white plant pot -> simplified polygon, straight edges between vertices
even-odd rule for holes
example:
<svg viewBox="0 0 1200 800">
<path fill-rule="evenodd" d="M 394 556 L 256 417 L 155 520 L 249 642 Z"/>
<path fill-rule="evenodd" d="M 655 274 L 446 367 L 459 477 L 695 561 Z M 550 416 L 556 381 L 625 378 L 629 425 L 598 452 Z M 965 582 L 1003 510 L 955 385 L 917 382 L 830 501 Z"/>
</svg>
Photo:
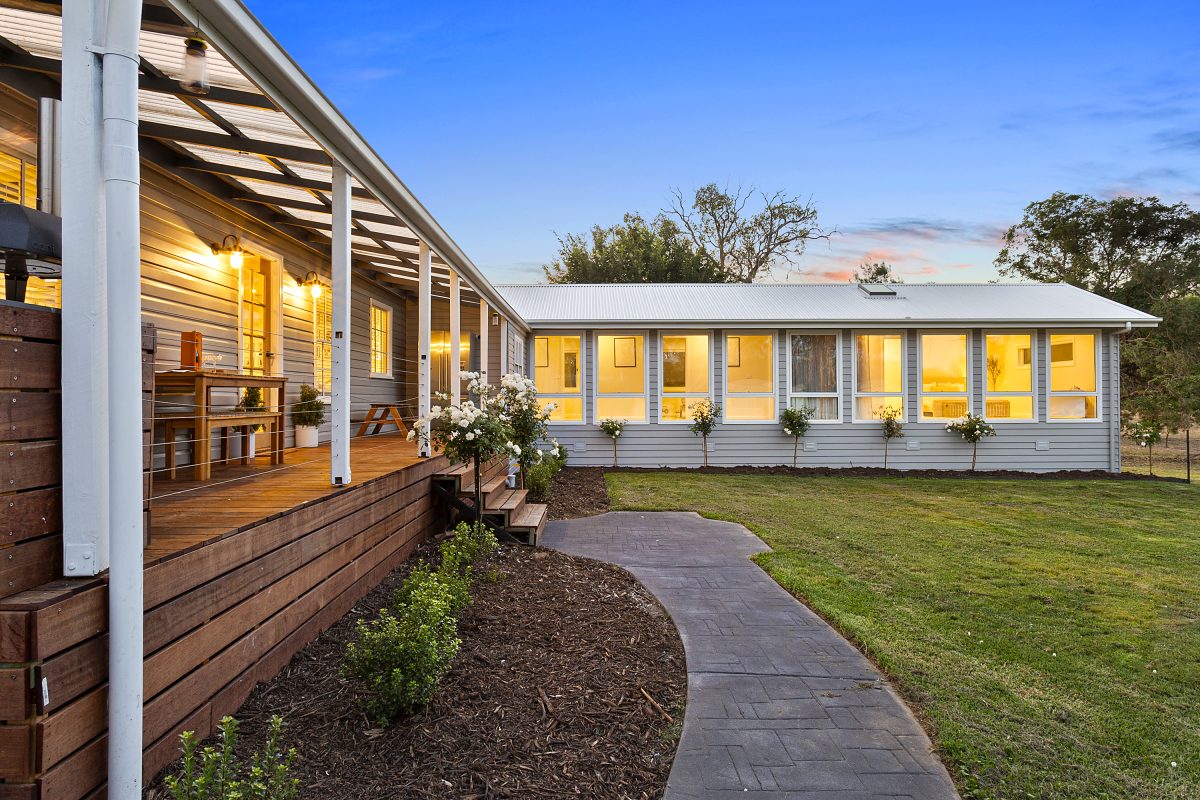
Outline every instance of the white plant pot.
<svg viewBox="0 0 1200 800">
<path fill-rule="evenodd" d="M 245 454 L 246 457 L 252 460 L 256 457 L 256 446 L 257 434 L 251 432 L 250 436 L 240 440 L 246 443 L 247 452 Z"/>
<path fill-rule="evenodd" d="M 315 426 L 296 426 L 295 431 L 295 445 L 299 448 L 314 448 L 318 446 L 318 438 L 319 428 Z"/>
</svg>

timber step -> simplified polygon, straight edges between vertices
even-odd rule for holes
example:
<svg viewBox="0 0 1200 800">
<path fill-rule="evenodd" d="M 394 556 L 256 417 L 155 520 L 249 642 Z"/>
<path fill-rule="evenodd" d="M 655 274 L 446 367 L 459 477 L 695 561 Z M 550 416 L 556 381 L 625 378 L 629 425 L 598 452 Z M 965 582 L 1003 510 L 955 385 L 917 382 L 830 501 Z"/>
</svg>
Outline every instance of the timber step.
<svg viewBox="0 0 1200 800">
<path fill-rule="evenodd" d="M 520 541 L 530 544 L 537 544 L 546 519 L 546 505 L 527 503 L 528 490 L 508 488 L 508 462 L 504 459 L 496 459 L 482 466 L 480 475 L 484 517 Z M 473 468 L 469 465 L 458 465 L 433 476 L 462 500 L 472 504 L 474 498 L 474 479 Z"/>
<path fill-rule="evenodd" d="M 531 545 L 537 545 L 540 541 L 540 537 L 548 517 L 548 506 L 544 504 L 530 503 L 524 505 L 520 512 L 510 518 L 509 532 Z"/>
</svg>

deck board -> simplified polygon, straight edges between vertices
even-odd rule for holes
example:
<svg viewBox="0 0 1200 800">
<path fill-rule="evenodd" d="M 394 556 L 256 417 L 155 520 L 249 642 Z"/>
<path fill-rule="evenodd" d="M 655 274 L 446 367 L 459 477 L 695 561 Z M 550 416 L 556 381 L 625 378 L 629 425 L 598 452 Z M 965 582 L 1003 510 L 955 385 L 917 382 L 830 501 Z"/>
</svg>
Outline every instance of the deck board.
<svg viewBox="0 0 1200 800">
<path fill-rule="evenodd" d="M 329 444 L 315 448 L 293 449 L 285 452 L 283 465 L 270 465 L 267 456 L 259 457 L 253 465 L 213 465 L 211 481 L 156 480 L 151 505 L 151 534 L 144 561 L 148 565 L 307 503 L 341 491 L 329 483 L 330 463 Z M 415 443 L 408 442 L 403 435 L 394 432 L 351 439 L 351 468 L 354 485 L 377 478 L 421 462 Z M 187 474 L 188 468 L 181 468 L 181 474 Z"/>
</svg>

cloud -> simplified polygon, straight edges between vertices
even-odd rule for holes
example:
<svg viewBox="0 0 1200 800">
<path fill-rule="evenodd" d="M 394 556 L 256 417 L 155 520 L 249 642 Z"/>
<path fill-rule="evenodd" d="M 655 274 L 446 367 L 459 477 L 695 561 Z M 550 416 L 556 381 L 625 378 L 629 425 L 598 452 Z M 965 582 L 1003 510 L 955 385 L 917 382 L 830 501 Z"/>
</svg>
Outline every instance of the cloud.
<svg viewBox="0 0 1200 800">
<path fill-rule="evenodd" d="M 846 234 L 892 240 L 899 238 L 929 241 L 957 241 L 990 245 L 997 244 L 1002 238 L 1006 228 L 1001 225 L 950 220 L 935 218 L 904 217 L 878 220 L 848 229 Z"/>
<path fill-rule="evenodd" d="M 1177 129 L 1164 130 L 1154 136 L 1154 140 L 1167 150 L 1200 151 L 1200 129 Z"/>
</svg>

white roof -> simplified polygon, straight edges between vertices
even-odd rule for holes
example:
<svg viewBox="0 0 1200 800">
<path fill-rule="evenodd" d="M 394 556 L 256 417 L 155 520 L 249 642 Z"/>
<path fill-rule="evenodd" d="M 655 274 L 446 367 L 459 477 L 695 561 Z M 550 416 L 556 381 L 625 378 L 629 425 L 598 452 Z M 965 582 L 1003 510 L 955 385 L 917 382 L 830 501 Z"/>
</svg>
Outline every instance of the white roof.
<svg viewBox="0 0 1200 800">
<path fill-rule="evenodd" d="M 502 284 L 495 287 L 527 322 L 536 327 L 652 327 L 664 325 L 697 327 L 827 325 L 1025 325 L 1154 326 L 1158 318 L 1067 284 L 891 284 L 895 296 L 869 296 L 858 284 L 820 284 Z"/>
</svg>

